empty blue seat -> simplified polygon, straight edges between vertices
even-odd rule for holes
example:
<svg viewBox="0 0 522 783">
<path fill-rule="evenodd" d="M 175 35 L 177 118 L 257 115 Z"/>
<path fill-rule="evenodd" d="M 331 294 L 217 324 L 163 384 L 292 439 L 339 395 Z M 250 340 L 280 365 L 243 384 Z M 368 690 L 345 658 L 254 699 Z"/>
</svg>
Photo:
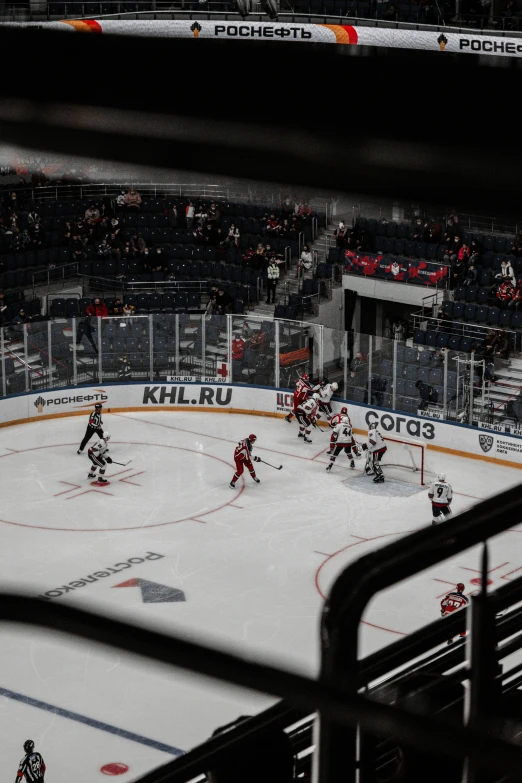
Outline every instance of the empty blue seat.
<svg viewBox="0 0 522 783">
<path fill-rule="evenodd" d="M 460 337 L 455 335 L 451 335 L 449 340 L 448 343 L 448 347 L 450 350 L 459 351 L 460 349 Z"/>
<path fill-rule="evenodd" d="M 425 341 L 426 334 L 425 330 L 417 329 L 414 331 L 413 342 L 416 344 L 420 345 L 424 345 Z"/>
<path fill-rule="evenodd" d="M 503 328 L 509 328 L 511 323 L 511 319 L 512 313 L 510 310 L 502 310 L 499 315 L 498 321 L 498 325 Z"/>
<path fill-rule="evenodd" d="M 437 333 L 437 340 L 436 345 L 438 348 L 447 347 L 449 340 L 450 335 L 448 333 L 444 332 L 441 332 Z"/>
<path fill-rule="evenodd" d="M 498 325 L 499 319 L 500 309 L 497 307 L 490 307 L 488 311 L 487 318 L 487 325 Z"/>
<path fill-rule="evenodd" d="M 455 302 L 454 308 L 454 312 L 453 314 L 455 319 L 459 319 L 463 318 L 465 309 L 465 305 L 466 306 L 464 302 Z"/>
<path fill-rule="evenodd" d="M 477 308 L 477 304 L 467 304 L 465 308 L 464 315 L 465 320 L 470 321 L 474 321 L 475 319 L 476 312 Z"/>
<path fill-rule="evenodd" d="M 464 286 L 460 286 L 456 288 L 454 297 L 456 302 L 457 301 L 462 301 L 466 299 L 467 293 L 467 288 Z"/>
<path fill-rule="evenodd" d="M 436 347 L 437 337 L 438 334 L 437 331 L 427 331 L 426 334 L 425 345 L 431 347 Z"/>
</svg>

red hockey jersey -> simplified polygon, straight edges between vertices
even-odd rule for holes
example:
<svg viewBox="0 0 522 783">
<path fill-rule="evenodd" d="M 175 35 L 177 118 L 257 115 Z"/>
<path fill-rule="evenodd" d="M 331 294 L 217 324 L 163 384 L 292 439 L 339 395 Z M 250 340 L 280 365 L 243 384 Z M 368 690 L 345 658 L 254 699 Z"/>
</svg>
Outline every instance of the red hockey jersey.
<svg viewBox="0 0 522 783">
<path fill-rule="evenodd" d="M 455 591 L 452 591 L 446 595 L 444 599 L 441 602 L 441 614 L 448 614 L 463 608 L 469 604 L 469 599 L 464 595 Z"/>
</svg>

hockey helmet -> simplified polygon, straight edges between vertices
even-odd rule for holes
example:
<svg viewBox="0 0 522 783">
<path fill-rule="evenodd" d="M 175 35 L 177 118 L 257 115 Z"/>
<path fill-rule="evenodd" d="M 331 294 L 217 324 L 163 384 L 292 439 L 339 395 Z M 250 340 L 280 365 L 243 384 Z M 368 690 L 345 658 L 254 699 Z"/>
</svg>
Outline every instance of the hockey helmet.
<svg viewBox="0 0 522 783">
<path fill-rule="evenodd" d="M 33 740 L 27 739 L 24 743 L 23 747 L 25 752 L 28 753 L 32 753 L 34 750 L 35 744 Z"/>
<path fill-rule="evenodd" d="M 313 400 L 318 401 L 320 398 L 320 396 L 317 392 L 313 394 L 312 397 Z"/>
<path fill-rule="evenodd" d="M 446 478 L 446 474 L 443 472 L 442 472 L 438 474 L 438 480 L 442 482 L 445 482 Z"/>
<path fill-rule="evenodd" d="M 252 443 L 253 443 L 257 440 L 257 436 L 255 434 L 251 434 L 248 436 L 248 440 Z"/>
<path fill-rule="evenodd" d="M 103 408 L 102 403 L 96 403 L 95 405 L 95 409 L 98 410 Z"/>
<path fill-rule="evenodd" d="M 104 439 L 107 443 L 110 440 L 111 436 L 109 432 L 105 431 L 103 433 L 103 441 Z"/>
<path fill-rule="evenodd" d="M 374 421 L 373 421 L 369 423 L 369 430 L 373 430 L 377 429 L 378 423 Z"/>
<path fill-rule="evenodd" d="M 335 391 L 339 390 L 337 389 L 339 388 L 337 383 L 335 382 L 334 381 L 331 385 L 332 389 Z"/>
<path fill-rule="evenodd" d="M 457 592 L 461 593 L 464 591 L 465 587 L 466 586 L 462 583 L 458 583 L 456 587 Z"/>
<path fill-rule="evenodd" d="M 348 415 L 348 409 L 345 407 L 344 406 L 341 410 L 341 414 L 344 415 Z"/>
<path fill-rule="evenodd" d="M 309 380 L 309 375 L 306 373 L 305 373 L 301 376 L 302 380 L 307 381 Z"/>
</svg>

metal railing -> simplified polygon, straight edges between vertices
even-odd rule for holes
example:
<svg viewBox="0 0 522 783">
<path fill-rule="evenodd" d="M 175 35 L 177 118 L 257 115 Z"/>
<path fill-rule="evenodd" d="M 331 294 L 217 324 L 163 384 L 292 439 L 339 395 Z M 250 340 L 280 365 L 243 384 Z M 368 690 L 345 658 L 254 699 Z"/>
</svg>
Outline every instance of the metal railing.
<svg viewBox="0 0 522 783">
<path fill-rule="evenodd" d="M 501 393 L 492 386 L 491 373 L 480 369 L 481 356 L 470 366 L 470 354 L 447 343 L 443 346 L 409 345 L 402 339 L 394 339 L 330 329 L 310 320 L 317 318 L 320 300 L 331 295 L 332 281 L 318 281 L 320 290 L 292 298 L 288 285 L 283 289 L 284 301 L 296 310 L 284 310 L 290 317 L 271 320 L 249 314 L 205 315 L 203 302 L 188 311 L 185 299 L 149 300 L 154 312 L 135 312 L 132 316 L 107 318 L 65 317 L 66 309 L 58 319 L 4 327 L 1 334 L 0 392 L 4 395 L 82 383 L 153 379 L 173 380 L 182 375 L 195 381 L 253 383 L 276 388 L 293 386 L 300 372 L 338 382 L 340 397 L 358 403 L 424 417 L 466 422 L 478 426 L 494 426 L 511 431 L 513 407 L 491 405 Z M 244 336 L 244 353 L 239 360 L 230 361 L 229 345 L 237 332 Z M 137 303 L 146 308 L 149 301 L 141 283 L 139 287 L 144 298 Z M 156 297 L 161 284 L 151 283 L 150 293 Z M 170 291 L 182 291 L 185 283 L 174 283 Z M 201 288 L 206 282 L 195 281 L 193 285 Z M 162 311 L 164 304 L 172 309 Z"/>
<path fill-rule="evenodd" d="M 293 214 L 294 199 L 288 196 L 288 191 L 276 190 L 261 183 L 231 184 L 217 184 L 205 182 L 145 182 L 131 175 L 123 184 L 120 179 L 109 182 L 96 182 L 43 185 L 37 187 L 16 185 L 16 193 L 35 202 L 47 200 L 58 201 L 62 199 L 74 199 L 85 200 L 107 197 L 113 199 L 132 186 L 136 188 L 142 197 L 158 199 L 178 199 L 187 198 L 213 200 L 221 202 L 258 204 L 279 209 L 284 209 Z M 333 199 L 312 199 L 307 204 L 320 215 L 325 215 L 332 210 Z M 6 190 L 12 190 L 13 186 L 6 185 Z"/>
<path fill-rule="evenodd" d="M 307 2 L 286 2 L 278 15 L 279 21 L 285 22 L 307 21 L 311 23 L 323 22 L 338 24 L 350 23 L 356 20 L 358 24 L 401 29 L 415 28 L 438 31 L 443 30 L 490 33 L 498 36 L 506 33 L 510 36 L 517 36 L 520 26 L 518 17 L 509 13 L 494 13 L 488 8 L 482 13 L 458 13 L 454 5 L 444 12 L 438 7 L 426 13 L 423 8 L 411 6 L 406 15 L 397 10 L 383 11 L 380 3 L 368 4 L 360 11 L 355 3 L 334 6 L 333 2 L 325 1 L 319 13 L 317 7 Z M 64 0 L 60 2 L 50 2 L 39 8 L 35 8 L 23 3 L 4 3 L 0 11 L 0 19 L 7 21 L 38 21 L 65 18 L 106 18 L 131 19 L 186 18 L 212 19 L 218 14 L 221 19 L 235 19 L 240 18 L 232 3 L 209 0 L 203 3 L 196 3 L 189 0 L 180 0 L 174 3 L 160 0 L 152 2 L 124 2 L 117 0 L 89 3 L 82 0 Z M 266 17 L 258 3 L 248 18 L 252 21 L 265 21 Z"/>
</svg>

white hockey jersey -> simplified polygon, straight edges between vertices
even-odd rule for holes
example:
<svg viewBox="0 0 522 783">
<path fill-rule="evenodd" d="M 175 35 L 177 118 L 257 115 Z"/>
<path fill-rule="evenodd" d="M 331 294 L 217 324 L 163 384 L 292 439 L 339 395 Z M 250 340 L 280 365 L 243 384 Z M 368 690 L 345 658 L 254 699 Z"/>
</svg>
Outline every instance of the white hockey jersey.
<svg viewBox="0 0 522 783">
<path fill-rule="evenodd" d="M 373 429 L 368 432 L 367 444 L 367 448 L 370 453 L 383 452 L 387 450 L 387 447 L 383 437 L 377 429 Z"/>
<path fill-rule="evenodd" d="M 433 506 L 440 507 L 448 507 L 452 501 L 453 495 L 453 491 L 451 486 L 448 482 L 436 480 L 430 486 L 428 495 L 432 502 Z"/>
<path fill-rule="evenodd" d="M 319 390 L 320 400 L 321 403 L 325 404 L 329 403 L 331 399 L 334 394 L 334 390 L 332 388 L 332 383 L 327 383 Z"/>
<path fill-rule="evenodd" d="M 346 414 L 339 413 L 332 416 L 329 421 L 329 427 L 334 430 L 336 426 L 341 423 L 341 421 L 345 418 L 347 418 L 351 426 L 351 421 L 348 415 Z"/>
<path fill-rule="evenodd" d="M 335 426 L 334 430 L 332 434 L 332 440 L 338 445 L 351 445 L 353 440 L 352 429 L 351 425 L 346 421 L 344 421 Z"/>
<path fill-rule="evenodd" d="M 109 449 L 107 444 L 104 440 L 100 440 L 88 449 L 88 453 L 92 453 L 95 456 L 99 457 L 103 457 L 107 453 Z"/>
<path fill-rule="evenodd" d="M 318 406 L 317 401 L 310 397 L 305 401 L 301 404 L 299 406 L 298 410 L 304 413 L 307 417 L 311 418 L 315 418 L 317 414 Z"/>
</svg>

